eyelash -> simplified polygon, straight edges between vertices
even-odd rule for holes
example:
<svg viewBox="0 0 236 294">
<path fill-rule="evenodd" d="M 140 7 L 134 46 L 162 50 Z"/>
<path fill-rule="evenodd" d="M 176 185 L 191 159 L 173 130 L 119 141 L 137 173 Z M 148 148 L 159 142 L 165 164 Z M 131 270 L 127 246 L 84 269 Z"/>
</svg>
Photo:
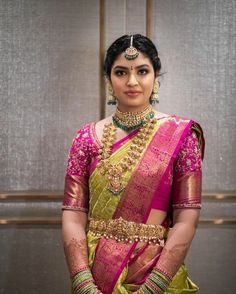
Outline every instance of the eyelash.
<svg viewBox="0 0 236 294">
<path fill-rule="evenodd" d="M 122 70 L 119 70 L 115 71 L 115 74 L 118 76 L 122 76 L 126 74 L 126 72 Z"/>
<path fill-rule="evenodd" d="M 125 71 L 121 70 L 117 70 L 116 72 L 115 70 L 115 74 L 118 76 L 123 76 L 127 74 Z M 146 75 L 149 71 L 146 69 L 140 69 L 138 72 L 139 75 Z"/>
<path fill-rule="evenodd" d="M 148 73 L 148 70 L 146 69 L 140 69 L 139 72 L 139 74 L 144 75 Z"/>
</svg>

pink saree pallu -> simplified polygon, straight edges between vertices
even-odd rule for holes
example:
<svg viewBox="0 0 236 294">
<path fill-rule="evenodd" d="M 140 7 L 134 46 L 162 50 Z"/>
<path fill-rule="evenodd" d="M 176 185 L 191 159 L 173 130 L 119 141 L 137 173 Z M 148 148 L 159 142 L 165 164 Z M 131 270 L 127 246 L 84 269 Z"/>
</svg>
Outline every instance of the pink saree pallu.
<svg viewBox="0 0 236 294">
<path fill-rule="evenodd" d="M 158 195 L 163 194 L 163 199 L 167 198 L 164 194 L 169 194 L 170 190 L 164 189 L 163 183 L 169 172 L 183 140 L 192 124 L 192 121 L 172 116 L 173 117 L 164 118 L 149 144 L 140 161 L 130 178 L 123 194 L 117 206 L 112 218 L 117 219 L 121 218 L 130 222 L 141 223 L 145 224 L 151 211 L 154 198 Z M 93 276 L 98 287 L 105 294 L 111 294 L 123 270 L 127 264 L 138 242 L 134 241 L 130 243 L 126 241 L 119 242 L 113 239 L 107 239 L 103 237 L 97 243 L 92 269 Z"/>
</svg>

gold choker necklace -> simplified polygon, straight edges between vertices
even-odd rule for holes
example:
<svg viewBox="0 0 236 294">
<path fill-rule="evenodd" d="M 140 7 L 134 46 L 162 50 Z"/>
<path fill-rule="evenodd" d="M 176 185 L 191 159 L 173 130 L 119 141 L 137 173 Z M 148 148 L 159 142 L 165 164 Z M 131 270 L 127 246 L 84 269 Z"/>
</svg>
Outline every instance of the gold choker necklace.
<svg viewBox="0 0 236 294">
<path fill-rule="evenodd" d="M 129 132 L 135 129 L 145 125 L 148 121 L 154 117 L 154 113 L 153 109 L 151 105 L 148 105 L 143 111 L 139 112 L 121 112 L 117 107 L 115 115 L 112 118 L 115 125 L 120 128 L 127 132 Z"/>
<path fill-rule="evenodd" d="M 134 139 L 132 139 L 132 142 L 126 154 L 119 163 L 115 164 L 111 163 L 109 160 L 112 151 L 112 147 L 115 141 L 117 128 L 113 123 L 106 124 L 104 128 L 102 141 L 103 145 L 99 151 L 98 161 L 99 159 L 98 167 L 101 175 L 102 175 L 109 181 L 108 188 L 115 196 L 119 194 L 126 188 L 123 182 L 123 178 L 127 170 L 131 171 L 143 152 L 147 144 L 155 126 L 157 119 L 150 119 L 145 125 L 141 127 L 138 133 Z"/>
</svg>

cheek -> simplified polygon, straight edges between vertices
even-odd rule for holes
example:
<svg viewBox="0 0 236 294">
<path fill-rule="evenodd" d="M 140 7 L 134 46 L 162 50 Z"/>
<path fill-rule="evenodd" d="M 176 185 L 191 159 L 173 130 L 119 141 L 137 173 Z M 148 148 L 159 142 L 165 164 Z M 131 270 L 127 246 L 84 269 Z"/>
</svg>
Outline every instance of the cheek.
<svg viewBox="0 0 236 294">
<path fill-rule="evenodd" d="M 118 84 L 117 83 L 113 83 L 112 85 L 113 89 L 115 92 L 119 92 L 119 88 L 120 88 Z"/>
<path fill-rule="evenodd" d="M 118 82 L 118 81 L 115 77 L 111 77 L 110 82 L 111 80 L 111 84 L 113 87 L 117 87 L 116 86 Z"/>
<path fill-rule="evenodd" d="M 113 89 L 115 92 L 119 92 L 123 89 L 123 85 L 121 81 L 116 79 L 112 79 L 114 80 L 111 80 L 111 82 Z"/>
<path fill-rule="evenodd" d="M 143 86 L 144 86 L 146 91 L 148 92 L 153 90 L 153 87 L 154 83 L 153 79 L 147 79 L 147 80 L 143 82 Z"/>
</svg>

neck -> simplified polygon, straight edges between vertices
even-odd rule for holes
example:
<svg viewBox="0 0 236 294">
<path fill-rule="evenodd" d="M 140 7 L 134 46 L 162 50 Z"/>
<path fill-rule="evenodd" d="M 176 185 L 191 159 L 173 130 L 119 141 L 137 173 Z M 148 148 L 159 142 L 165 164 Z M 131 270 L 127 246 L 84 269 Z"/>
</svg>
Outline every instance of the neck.
<svg viewBox="0 0 236 294">
<path fill-rule="evenodd" d="M 150 112 L 151 108 L 152 110 L 152 106 L 150 105 L 146 105 L 145 107 L 139 108 L 127 108 L 129 109 L 125 108 L 124 111 L 122 108 L 118 107 L 117 106 L 117 111 L 118 111 L 125 114 L 128 113 L 135 115 L 136 114 L 140 114 L 147 111 L 148 108 Z"/>
<path fill-rule="evenodd" d="M 144 111 L 149 105 L 150 107 L 150 104 L 140 106 L 132 107 L 120 105 L 118 103 L 118 105 L 117 109 L 122 112 L 125 113 L 127 112 L 136 113 Z"/>
</svg>

